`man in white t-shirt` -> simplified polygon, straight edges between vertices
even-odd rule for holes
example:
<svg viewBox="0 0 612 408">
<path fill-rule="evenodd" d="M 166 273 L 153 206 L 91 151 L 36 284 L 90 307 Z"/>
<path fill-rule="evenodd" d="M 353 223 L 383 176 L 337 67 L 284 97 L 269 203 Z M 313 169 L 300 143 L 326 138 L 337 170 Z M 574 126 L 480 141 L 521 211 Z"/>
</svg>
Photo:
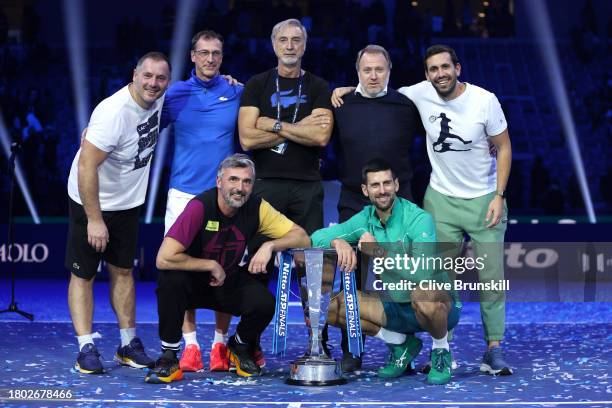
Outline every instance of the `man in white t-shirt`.
<svg viewBox="0 0 612 408">
<path fill-rule="evenodd" d="M 65 265 L 71 272 L 68 296 L 69 308 L 79 344 L 79 354 L 74 368 L 83 373 L 96 374 L 104 372 L 92 335 L 93 309 L 93 282 L 100 261 L 106 261 L 110 277 L 110 300 L 119 323 L 121 342 L 114 357 L 122 364 L 137 368 L 150 367 L 155 362 L 146 355 L 142 343 L 135 333 L 135 289 L 132 271 L 138 236 L 138 222 L 139 210 L 145 199 L 151 160 L 159 134 L 159 121 L 165 93 L 170 79 L 170 65 L 165 54 L 150 51 L 139 60 L 134 71 L 132 82 L 101 102 L 92 113 L 86 135 L 73 161 L 68 181 L 69 209 L 69 229 Z"/>
<path fill-rule="evenodd" d="M 505 201 L 505 191 L 511 167 L 511 145 L 505 117 L 498 100 L 494 94 L 474 85 L 457 81 L 462 69 L 455 52 L 450 46 L 434 45 L 427 49 L 424 60 L 425 75 L 427 80 L 411 86 L 399 88 L 399 92 L 410 98 L 416 105 L 427 134 L 427 149 L 432 168 L 430 182 L 424 199 L 423 208 L 433 216 L 436 223 L 436 232 L 438 242 L 462 244 L 465 234 L 469 234 L 477 255 L 485 257 L 485 267 L 477 271 L 480 282 L 499 281 L 504 280 L 503 257 L 503 245 L 507 219 L 507 209 Z M 504 360 L 500 343 L 504 336 L 505 322 L 505 291 L 480 291 L 481 315 L 488 347 L 481 365 L 481 371 L 496 375 L 510 375 L 513 371 Z M 338 98 L 354 88 L 340 88 L 333 91 L 332 102 L 336 105 L 342 102 Z"/>
<path fill-rule="evenodd" d="M 477 255 L 485 258 L 485 267 L 477 271 L 480 282 L 500 282 L 504 279 L 503 258 L 503 245 L 507 219 L 505 192 L 511 165 L 511 145 L 505 117 L 497 97 L 492 93 L 472 84 L 457 81 L 462 69 L 453 48 L 443 45 L 434 45 L 427 49 L 424 60 L 426 81 L 399 90 L 416 104 L 427 135 L 427 149 L 432 168 L 429 186 L 424 199 L 424 208 L 435 218 L 438 241 L 463 243 L 464 233 L 469 235 Z M 488 348 L 483 357 L 481 371 L 496 375 L 510 375 L 513 371 L 504 360 L 500 343 L 504 336 L 505 322 L 505 291 L 480 291 L 481 316 Z"/>
</svg>

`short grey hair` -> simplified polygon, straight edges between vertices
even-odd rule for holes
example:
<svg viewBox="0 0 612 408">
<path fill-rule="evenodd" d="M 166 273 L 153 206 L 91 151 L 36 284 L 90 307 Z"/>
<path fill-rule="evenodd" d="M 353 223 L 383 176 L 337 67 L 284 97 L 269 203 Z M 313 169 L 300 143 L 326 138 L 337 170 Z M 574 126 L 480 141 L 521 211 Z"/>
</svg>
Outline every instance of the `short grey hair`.
<svg viewBox="0 0 612 408">
<path fill-rule="evenodd" d="M 280 22 L 275 25 L 272 30 L 271 35 L 271 40 L 273 44 L 274 41 L 279 32 L 280 31 L 287 26 L 294 26 L 299 27 L 303 35 L 305 44 L 307 41 L 307 33 L 306 29 L 299 20 L 291 18 L 293 19 L 288 19 Z"/>
<path fill-rule="evenodd" d="M 387 60 L 389 69 L 393 68 L 390 56 L 388 52 L 384 47 L 377 45 L 373 44 L 369 44 L 364 48 L 357 53 L 357 57 L 355 65 L 357 71 L 359 71 L 359 64 L 362 57 L 364 53 L 375 54 L 382 54 L 385 58 Z"/>
<path fill-rule="evenodd" d="M 217 174 L 217 178 L 221 178 L 225 169 L 232 168 L 249 168 L 252 172 L 255 178 L 255 165 L 253 161 L 246 154 L 236 153 L 227 157 L 222 161 L 218 167 Z"/>
</svg>

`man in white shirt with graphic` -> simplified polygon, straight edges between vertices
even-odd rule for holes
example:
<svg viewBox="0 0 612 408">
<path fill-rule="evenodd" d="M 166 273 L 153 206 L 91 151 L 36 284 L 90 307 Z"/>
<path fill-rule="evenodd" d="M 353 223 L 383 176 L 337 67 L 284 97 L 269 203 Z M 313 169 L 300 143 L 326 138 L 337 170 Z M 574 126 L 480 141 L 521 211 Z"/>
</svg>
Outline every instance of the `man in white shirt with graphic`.
<svg viewBox="0 0 612 408">
<path fill-rule="evenodd" d="M 159 134 L 159 123 L 164 97 L 170 78 L 170 65 L 165 54 L 150 51 L 139 60 L 134 71 L 132 82 L 101 102 L 92 114 L 85 137 L 73 161 L 68 181 L 69 209 L 69 229 L 65 265 L 71 272 L 68 294 L 69 308 L 79 344 L 79 354 L 74 368 L 82 373 L 97 374 L 104 372 L 92 335 L 93 311 L 93 282 L 100 261 L 106 261 L 110 277 L 110 301 L 119 323 L 121 342 L 114 357 L 122 364 L 137 368 L 150 367 L 155 362 L 146 355 L 142 343 L 135 333 L 135 290 L 132 268 L 137 246 L 139 210 L 145 199 L 151 160 Z"/>
</svg>

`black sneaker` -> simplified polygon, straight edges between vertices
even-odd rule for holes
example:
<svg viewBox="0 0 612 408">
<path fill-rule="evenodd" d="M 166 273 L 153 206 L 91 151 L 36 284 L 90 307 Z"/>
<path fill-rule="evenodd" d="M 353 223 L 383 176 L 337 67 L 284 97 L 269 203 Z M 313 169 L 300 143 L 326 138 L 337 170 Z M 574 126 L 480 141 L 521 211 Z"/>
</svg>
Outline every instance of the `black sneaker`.
<svg viewBox="0 0 612 408">
<path fill-rule="evenodd" d="M 120 364 L 136 368 L 152 368 L 156 362 L 145 354 L 144 346 L 138 337 L 133 338 L 129 344 L 123 347 L 119 346 L 116 353 L 115 358 Z"/>
<path fill-rule="evenodd" d="M 248 377 L 261 374 L 261 369 L 254 360 L 253 351 L 251 346 L 247 344 L 242 344 L 238 343 L 234 335 L 229 338 L 228 345 L 227 343 L 230 362 L 236 367 L 236 371 L 239 376 Z"/>
<path fill-rule="evenodd" d="M 348 373 L 361 369 L 362 365 L 362 358 L 353 356 L 351 353 L 343 353 L 341 364 L 341 368 L 343 372 Z"/>
<path fill-rule="evenodd" d="M 167 383 L 180 380 L 183 378 L 183 373 L 179 365 L 179 361 L 174 351 L 170 350 L 165 350 L 161 357 L 154 363 L 154 367 L 148 371 L 145 377 L 145 382 L 158 384 Z"/>
<path fill-rule="evenodd" d="M 349 349 L 348 334 L 343 326 L 341 333 L 341 347 L 343 354 L 341 361 L 341 366 L 342 372 L 349 373 L 361 369 L 362 365 L 362 357 L 354 357 L 352 353 L 350 353 Z M 365 345 L 366 336 L 362 334 L 362 344 Z"/>
<path fill-rule="evenodd" d="M 79 353 L 75 365 L 75 369 L 81 373 L 90 374 L 100 374 L 104 373 L 104 369 L 100 360 L 100 355 L 96 347 L 93 343 L 86 343 L 83 347 Z"/>
</svg>

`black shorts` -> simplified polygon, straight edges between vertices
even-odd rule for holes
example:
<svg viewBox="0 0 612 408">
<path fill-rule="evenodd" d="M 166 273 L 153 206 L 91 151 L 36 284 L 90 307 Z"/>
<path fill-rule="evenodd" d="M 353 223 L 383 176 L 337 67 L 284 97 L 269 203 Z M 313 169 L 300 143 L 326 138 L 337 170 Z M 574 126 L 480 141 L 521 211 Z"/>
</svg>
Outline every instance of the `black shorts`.
<svg viewBox="0 0 612 408">
<path fill-rule="evenodd" d="M 305 181 L 285 179 L 257 179 L 254 185 L 253 196 L 263 198 L 277 210 L 305 230 L 309 234 L 323 227 L 323 202 L 324 190 L 320 181 Z M 261 234 L 257 234 L 248 244 L 249 259 L 253 256 L 262 244 L 271 239 Z M 253 275 L 257 279 L 265 284 L 269 281 L 273 268 L 274 259 L 270 260 L 266 269 L 269 273 Z"/>
<path fill-rule="evenodd" d="M 102 216 L 109 232 L 109 242 L 104 252 L 98 253 L 89 244 L 87 238 L 87 217 L 83 207 L 69 198 L 69 226 L 65 262 L 65 266 L 75 275 L 84 279 L 92 279 L 95 275 L 101 259 L 112 265 L 122 268 L 132 268 L 136 253 L 138 236 L 140 206 L 132 209 L 116 211 L 103 211 Z"/>
<path fill-rule="evenodd" d="M 309 234 L 323 227 L 323 200 L 324 192 L 323 187 L 320 181 L 305 181 L 285 179 L 257 179 L 254 185 L 253 192 L 253 196 L 262 198 L 272 205 L 275 209 L 300 226 Z"/>
</svg>

